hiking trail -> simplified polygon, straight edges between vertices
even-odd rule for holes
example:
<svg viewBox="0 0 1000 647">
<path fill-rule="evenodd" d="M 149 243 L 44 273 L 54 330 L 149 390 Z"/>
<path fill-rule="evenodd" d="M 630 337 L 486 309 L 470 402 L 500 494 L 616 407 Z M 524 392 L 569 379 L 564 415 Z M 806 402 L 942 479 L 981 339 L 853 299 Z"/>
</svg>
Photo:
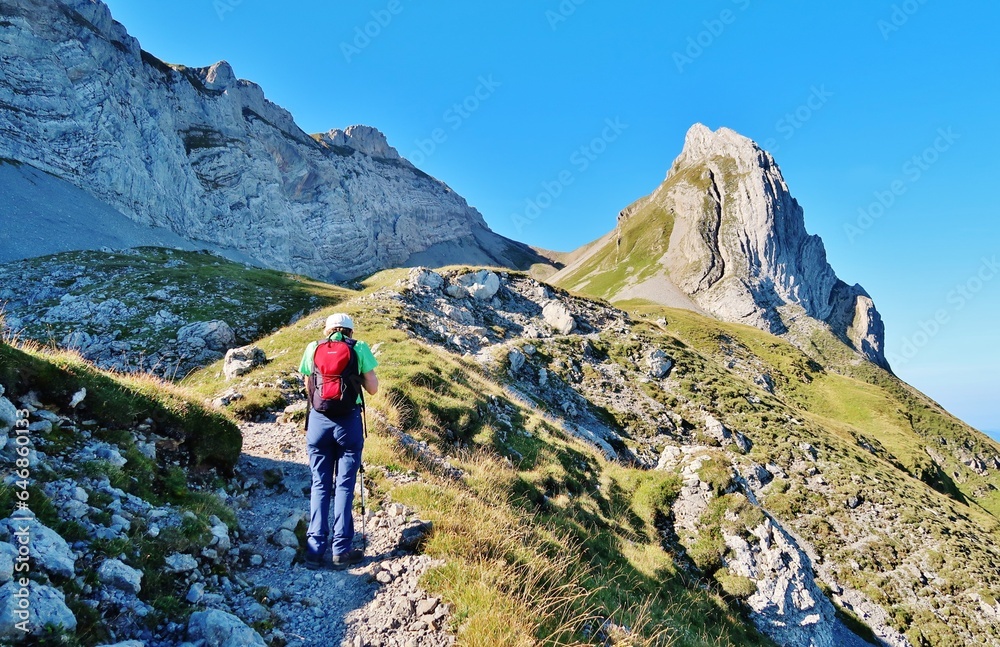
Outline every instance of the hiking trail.
<svg viewBox="0 0 1000 647">
<path fill-rule="evenodd" d="M 307 570 L 301 560 L 302 531 L 309 515 L 308 488 L 311 480 L 301 425 L 278 422 L 272 416 L 264 422 L 242 423 L 244 443 L 237 470 L 244 480 L 246 498 L 235 505 L 243 532 L 240 546 L 242 577 L 252 584 L 253 597 L 245 602 L 252 618 L 255 604 L 268 607 L 279 623 L 266 637 L 272 641 L 283 638 L 288 646 L 337 645 L 376 647 L 443 647 L 453 645 L 456 637 L 446 631 L 451 608 L 422 590 L 417 581 L 436 562 L 427 556 L 413 552 L 427 530 L 426 523 L 413 519 L 411 511 L 399 503 L 380 504 L 368 497 L 366 560 L 361 565 L 345 570 Z M 355 520 L 358 543 L 363 523 L 356 507 Z M 416 480 L 416 475 L 390 475 L 397 480 Z M 360 500 L 360 480 L 355 500 Z"/>
</svg>

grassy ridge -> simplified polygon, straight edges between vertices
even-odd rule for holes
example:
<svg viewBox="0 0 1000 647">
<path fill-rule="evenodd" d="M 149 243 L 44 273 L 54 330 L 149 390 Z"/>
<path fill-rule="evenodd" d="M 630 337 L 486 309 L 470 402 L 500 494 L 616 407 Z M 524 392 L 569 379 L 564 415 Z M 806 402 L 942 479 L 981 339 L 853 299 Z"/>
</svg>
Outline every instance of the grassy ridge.
<svg viewBox="0 0 1000 647">
<path fill-rule="evenodd" d="M 120 558 L 143 573 L 140 597 L 154 609 L 144 620 L 151 629 L 166 621 L 183 622 L 192 609 L 183 600 L 177 577 L 164 569 L 164 557 L 176 552 L 199 553 L 209 542 L 213 515 L 234 528 L 237 516 L 212 492 L 224 484 L 223 475 L 232 469 L 240 453 L 242 437 L 238 427 L 226 415 L 207 409 L 184 390 L 152 377 L 118 375 L 98 370 L 74 353 L 45 350 L 31 344 L 15 347 L 0 340 L 0 382 L 13 402 L 30 391 L 48 408 L 77 421 L 73 426 L 57 422 L 50 431 L 32 432 L 32 445 L 49 456 L 33 467 L 27 488 L 31 509 L 39 520 L 69 542 L 87 541 L 86 551 L 77 561 L 76 570 L 83 580 L 55 578 L 79 624 L 74 635 L 47 635 L 40 644 L 80 646 L 114 642 L 101 611 L 90 603 L 98 585 L 97 564 L 108 558 Z M 106 478 L 108 484 L 155 506 L 169 506 L 181 521 L 175 524 L 163 519 L 157 533 L 149 532 L 148 519 L 138 514 L 119 538 L 96 540 L 78 519 L 70 518 L 47 497 L 42 484 L 70 478 L 87 490 L 89 503 L 101 511 L 90 515 L 91 523 L 110 526 L 113 514 L 105 508 L 113 498 L 96 485 Z M 97 459 L 78 462 L 64 459 L 68 454 L 94 441 L 110 444 L 127 460 L 123 466 Z M 0 484 L 0 519 L 12 514 L 19 490 L 14 484 Z M 152 459 L 137 446 L 136 427 L 167 441 L 157 441 L 157 460 Z M 87 388 L 87 396 L 76 409 L 68 409 L 69 398 L 81 388 Z M 220 564 L 217 572 L 226 573 L 228 568 Z"/>
<path fill-rule="evenodd" d="M 411 506 L 436 525 L 425 551 L 447 563 L 428 574 L 425 586 L 454 604 L 463 645 L 571 644 L 619 626 L 634 628 L 636 644 L 717 645 L 770 645 L 719 594 L 696 586 L 663 547 L 659 526 L 680 484 L 674 475 L 628 469 L 606 461 L 603 456 L 569 438 L 534 411 L 520 406 L 476 362 L 440 351 L 408 336 L 398 327 L 408 325 L 402 309 L 391 301 L 362 297 L 336 306 L 356 318 L 358 338 L 377 345 L 382 392 L 370 399 L 372 430 L 365 447 L 366 462 L 393 472 L 418 471 L 423 481 L 401 485 L 383 477 L 374 481 L 381 494 Z M 290 384 L 305 345 L 319 336 L 330 307 L 257 342 L 273 360 L 234 386 L 250 399 L 268 399 L 300 387 Z M 406 432 L 448 456 L 449 462 L 466 474 L 460 481 L 446 477 L 401 446 L 395 430 Z M 228 387 L 217 364 L 187 378 L 183 385 L 208 397 Z M 375 276 L 366 285 L 366 295 L 405 276 L 405 271 L 388 271 Z"/>
<path fill-rule="evenodd" d="M 86 398 L 78 409 L 109 427 L 128 430 L 148 418 L 159 434 L 178 441 L 181 449 L 186 452 L 194 468 L 215 467 L 228 472 L 236 464 L 242 444 L 242 436 L 237 426 L 228 418 L 193 401 L 190 394 L 164 381 L 144 375 L 114 375 L 97 369 L 73 352 L 47 351 L 29 343 L 18 348 L 0 341 L 0 382 L 9 393 L 22 394 L 35 389 L 43 401 L 67 403 L 82 388 L 86 388 Z"/>
<path fill-rule="evenodd" d="M 302 388 L 296 372 L 303 348 L 321 335 L 325 317 L 336 309 L 355 316 L 358 337 L 377 347 L 383 390 L 370 400 L 372 429 L 366 447 L 366 461 L 390 474 L 415 470 L 422 480 L 403 484 L 372 471 L 378 494 L 409 505 L 436 524 L 425 551 L 446 563 L 428 574 L 424 586 L 453 603 L 463 645 L 595 643 L 604 634 L 621 637 L 629 626 L 634 644 L 717 645 L 769 645 L 737 610 L 748 584 L 719 567 L 725 550 L 716 536 L 727 515 L 753 516 L 738 498 L 720 497 L 708 517 L 718 517 L 689 557 L 715 579 L 693 573 L 665 536 L 670 506 L 681 485 L 672 473 L 630 469 L 610 462 L 507 393 L 504 374 L 487 372 L 476 362 L 425 344 L 406 332 L 411 323 L 402 304 L 377 293 L 407 275 L 404 269 L 372 276 L 358 293 L 331 287 L 329 306 L 255 342 L 268 354 L 268 364 L 231 383 L 224 380 L 221 361 L 184 378 L 178 390 L 155 381 L 117 380 L 92 403 L 108 402 L 102 414 L 126 424 L 162 406 L 165 427 L 202 415 L 189 401 L 235 388 L 246 397 L 229 405 L 231 414 L 249 418 L 299 397 Z M 839 581 L 852 585 L 891 611 L 893 624 L 916 644 L 954 644 L 968 618 L 955 601 L 971 590 L 988 602 L 1000 588 L 997 572 L 997 472 L 979 475 L 959 458 L 962 452 L 998 455 L 1000 448 L 888 373 L 856 360 L 842 344 L 817 332 L 814 357 L 756 328 L 719 322 L 690 312 L 635 302 L 623 304 L 637 320 L 628 339 L 605 334 L 595 343 L 611 362 L 632 370 L 644 344 L 662 347 L 678 362 L 667 388 L 645 383 L 643 393 L 682 415 L 699 443 L 700 416 L 708 410 L 755 443 L 745 460 L 780 465 L 791 477 L 765 492 L 765 508 L 816 547 Z M 454 479 L 398 442 L 402 432 L 425 442 L 465 474 Z M 843 503 L 848 497 L 859 496 L 885 516 L 862 528 Z M 825 485 L 817 485 L 801 458 L 806 442 L 821 456 Z M 633 412 L 608 411 L 630 435 L 651 436 Z M 66 401 L 79 383 L 45 376 L 45 366 L 33 369 L 44 383 L 68 382 L 57 394 Z M 625 224 L 623 242 L 636 250 L 645 245 L 642 228 Z M 720 495 L 729 473 L 721 463 L 705 468 L 704 480 L 716 480 Z M 68 354 L 62 360 L 70 377 L 92 370 Z M 0 366 L 0 381 L 20 379 L 5 355 Z M 538 357 L 556 358 L 559 342 L 540 343 Z M 931 575 L 925 585 L 911 580 L 914 565 Z M 773 380 L 773 394 L 754 380 L 765 372 Z M 910 593 L 935 603 L 934 611 L 908 597 Z"/>
</svg>

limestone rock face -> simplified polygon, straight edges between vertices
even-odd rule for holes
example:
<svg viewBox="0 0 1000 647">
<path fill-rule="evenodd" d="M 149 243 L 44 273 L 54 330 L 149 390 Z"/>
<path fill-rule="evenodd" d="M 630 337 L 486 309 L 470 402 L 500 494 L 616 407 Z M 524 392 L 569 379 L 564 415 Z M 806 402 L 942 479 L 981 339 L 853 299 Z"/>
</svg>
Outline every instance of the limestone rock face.
<svg viewBox="0 0 1000 647">
<path fill-rule="evenodd" d="M 751 140 L 723 127 L 714 132 L 698 123 L 688 131 L 684 148 L 659 189 L 646 200 L 655 200 L 675 216 L 667 251 L 662 261 L 672 281 L 700 307 L 723 320 L 749 324 L 776 334 L 787 332 L 799 312 L 825 323 L 866 358 L 886 368 L 883 323 L 870 298 L 859 285 L 849 286 L 838 278 L 827 260 L 822 239 L 806 232 L 803 211 L 791 194 L 773 157 Z"/>
<path fill-rule="evenodd" d="M 371 157 L 392 160 L 399 160 L 409 165 L 408 161 L 403 160 L 394 147 L 390 146 L 384 134 L 375 128 L 362 125 L 350 126 L 343 130 L 339 129 L 333 129 L 322 135 L 319 141 L 330 146 L 348 147 Z"/>
<path fill-rule="evenodd" d="M 0 156 L 67 180 L 140 224 L 168 229 L 188 239 L 239 252 L 264 266 L 329 279 L 352 277 L 413 261 L 513 265 L 531 251 L 488 230 L 481 215 L 445 184 L 421 172 L 400 157 L 377 129 L 359 125 L 310 137 L 297 126 L 290 113 L 267 99 L 261 87 L 237 76 L 225 60 L 205 68 L 166 64 L 141 48 L 101 1 L 89 0 L 5 0 L 0 30 Z"/>
</svg>

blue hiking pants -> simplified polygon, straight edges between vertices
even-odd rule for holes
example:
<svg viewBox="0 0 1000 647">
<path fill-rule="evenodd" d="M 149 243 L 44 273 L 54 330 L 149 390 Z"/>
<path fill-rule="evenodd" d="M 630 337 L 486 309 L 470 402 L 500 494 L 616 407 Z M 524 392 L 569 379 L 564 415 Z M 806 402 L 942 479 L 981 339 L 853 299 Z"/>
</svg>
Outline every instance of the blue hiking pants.
<svg viewBox="0 0 1000 647">
<path fill-rule="evenodd" d="M 310 523 L 307 532 L 307 550 L 310 555 L 321 557 L 325 555 L 331 530 L 330 515 L 331 497 L 333 506 L 332 538 L 332 554 L 339 555 L 351 551 L 354 532 L 352 509 L 354 492 L 364 441 L 360 408 L 343 417 L 331 419 L 320 413 L 310 409 L 306 438 L 309 461 L 312 474 Z"/>
</svg>

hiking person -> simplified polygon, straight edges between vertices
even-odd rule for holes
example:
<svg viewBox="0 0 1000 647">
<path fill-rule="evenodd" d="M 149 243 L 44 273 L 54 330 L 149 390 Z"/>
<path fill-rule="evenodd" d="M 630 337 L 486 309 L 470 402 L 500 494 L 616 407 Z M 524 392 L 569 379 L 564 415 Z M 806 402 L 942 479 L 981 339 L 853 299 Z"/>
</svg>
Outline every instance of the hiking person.
<svg viewBox="0 0 1000 647">
<path fill-rule="evenodd" d="M 310 343 L 304 351 L 299 370 L 305 379 L 309 401 L 309 411 L 306 423 L 306 442 L 312 477 L 309 526 L 307 531 L 306 568 L 323 568 L 328 547 L 332 549 L 332 566 L 337 569 L 360 563 L 364 558 L 364 550 L 353 549 L 354 527 L 352 511 L 354 493 L 364 442 L 362 389 L 373 396 L 378 391 L 378 380 L 374 370 L 378 364 L 367 343 L 353 339 L 354 323 L 350 316 L 338 312 L 327 318 L 324 333 L 325 339 Z M 331 502 L 333 509 L 332 524 L 330 517 Z"/>
</svg>

